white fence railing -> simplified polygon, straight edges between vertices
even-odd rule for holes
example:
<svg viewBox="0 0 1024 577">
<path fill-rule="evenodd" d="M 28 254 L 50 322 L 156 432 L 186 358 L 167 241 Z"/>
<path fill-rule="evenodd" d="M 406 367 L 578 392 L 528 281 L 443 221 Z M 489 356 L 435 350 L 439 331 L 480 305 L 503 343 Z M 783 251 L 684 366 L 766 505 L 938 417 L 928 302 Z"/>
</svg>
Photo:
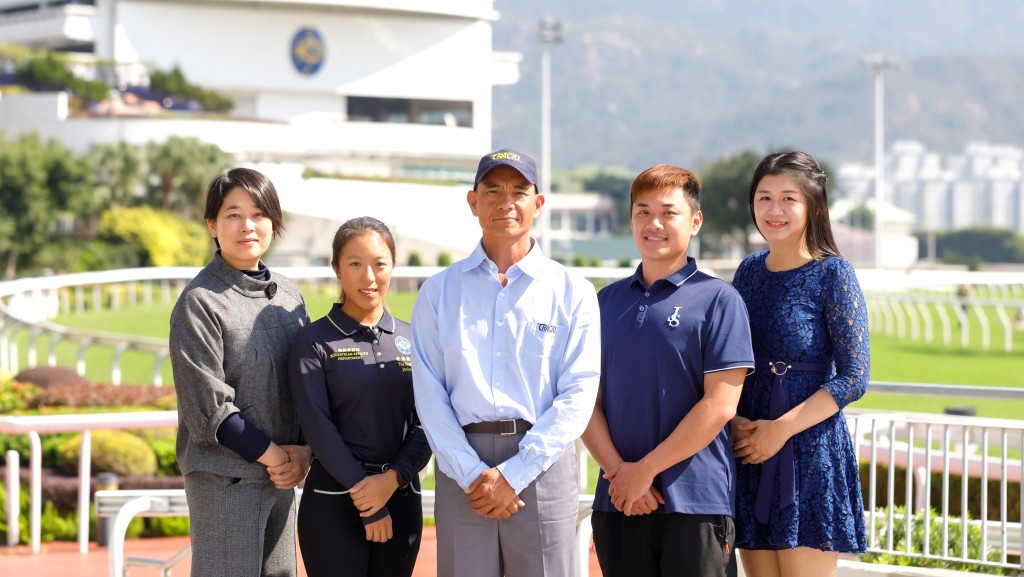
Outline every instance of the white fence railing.
<svg viewBox="0 0 1024 577">
<path fill-rule="evenodd" d="M 98 347 L 111 351 L 110 382 L 117 385 L 122 383 L 122 360 L 125 353 L 131 351 L 147 355 L 152 359 L 151 383 L 157 386 L 163 385 L 162 370 L 169 354 L 166 339 L 162 339 L 110 333 L 98 330 L 70 328 L 47 321 L 61 314 L 129 307 L 140 303 L 171 302 L 200 269 L 196 267 L 166 267 L 116 270 L 22 279 L 0 283 L 0 370 L 16 374 L 20 367 L 19 335 L 28 334 L 24 358 L 28 368 L 41 365 L 52 366 L 57 364 L 57 348 L 66 342 L 75 347 L 75 370 L 84 376 L 88 368 L 87 352 Z M 334 287 L 337 281 L 329 267 L 283 267 L 277 270 L 297 282 Z M 392 289 L 414 291 L 423 280 L 441 271 L 441 267 L 399 267 L 393 273 Z M 592 280 L 618 279 L 632 274 L 632 269 L 582 267 L 575 269 Z M 38 350 L 42 342 L 48 343 L 45 359 L 41 359 Z"/>
<path fill-rule="evenodd" d="M 1024 570 L 1020 557 L 1024 544 L 1020 520 L 1024 512 L 1010 510 L 1011 495 L 1020 493 L 1022 473 L 1021 451 L 1024 440 L 1024 421 L 1016 421 L 924 414 L 850 412 L 846 417 L 859 458 L 868 468 L 864 492 L 869 551 Z M 99 428 L 134 428 L 174 426 L 177 422 L 175 411 L 124 413 L 22 417 L 0 417 L 0 433 L 29 435 L 31 443 L 30 539 L 33 552 L 40 551 L 41 475 L 41 433 L 82 431 L 82 455 L 79 467 L 79 548 L 84 554 L 88 549 L 90 458 L 90 431 Z M 897 543 L 893 536 L 901 524 L 906 534 L 915 533 L 910 524 L 923 524 L 924 541 Z M 8 502 L 8 522 L 17 526 L 18 500 Z M 981 542 L 973 557 L 968 545 L 974 531 L 980 531 Z M 18 458 L 8 459 L 8 495 L 12 494 L 10 469 L 18 470 Z M 937 502 L 932 498 L 936 478 L 940 484 Z M 970 479 L 981 480 L 976 493 L 972 493 Z M 966 524 L 958 522 L 966 510 L 972 519 Z M 933 530 L 942 545 L 931 548 Z M 953 480 L 961 480 L 958 495 L 953 492 Z M 897 505 L 906 505 L 905 514 L 897 513 Z M 905 485 L 897 495 L 897 478 Z M 988 489 L 991 481 L 999 486 L 994 492 Z M 884 485 L 884 498 L 879 498 L 879 488 Z M 581 458 L 581 474 L 587 469 Z"/>
<path fill-rule="evenodd" d="M 860 461 L 868 464 L 868 481 L 864 487 L 869 551 L 874 552 L 1024 570 L 1021 554 L 1024 544 L 1020 521 L 1024 516 L 1024 501 L 1020 499 L 1022 472 L 1021 450 L 1024 445 L 1024 421 L 993 419 L 947 415 L 887 413 L 850 413 L 847 419 Z M 1015 494 L 1018 511 L 1010 511 Z M 903 535 L 903 544 L 895 541 L 896 534 Z M 884 485 L 884 499 L 879 499 L 879 489 Z M 989 491 L 991 482 L 997 483 L 997 490 Z M 958 494 L 954 494 L 954 480 L 959 484 Z M 1004 394 L 1020 394 L 1004 388 Z M 904 486 L 898 495 L 897 481 Z M 937 503 L 933 498 L 933 491 L 938 493 Z M 902 506 L 905 513 L 896 512 Z M 968 544 L 976 542 L 974 550 Z"/>
<path fill-rule="evenodd" d="M 954 330 L 958 335 L 960 348 L 970 347 L 972 334 L 976 334 L 982 348 L 987 350 L 995 346 L 1011 353 L 1014 348 L 1014 332 L 1024 331 L 1024 300 L 1009 298 L 969 298 L 952 295 L 938 296 L 926 296 L 902 293 L 867 292 L 866 296 L 871 326 L 880 333 L 921 342 L 936 342 L 939 338 L 945 346 L 953 346 Z"/>
</svg>

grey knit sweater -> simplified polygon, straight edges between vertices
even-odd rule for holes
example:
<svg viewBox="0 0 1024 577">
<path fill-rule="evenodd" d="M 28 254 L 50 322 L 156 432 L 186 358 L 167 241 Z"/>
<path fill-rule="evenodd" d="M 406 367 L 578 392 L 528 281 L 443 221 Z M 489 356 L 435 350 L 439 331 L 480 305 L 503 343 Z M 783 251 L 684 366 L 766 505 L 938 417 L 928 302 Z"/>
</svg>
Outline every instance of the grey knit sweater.
<svg viewBox="0 0 1024 577">
<path fill-rule="evenodd" d="M 266 478 L 268 473 L 262 464 L 249 462 L 236 452 L 217 443 L 217 433 L 222 421 L 238 411 L 248 424 L 256 427 L 278 444 L 296 444 L 301 436 L 287 380 L 289 348 L 292 338 L 300 327 L 308 323 L 308 315 L 302 294 L 289 279 L 271 271 L 268 281 L 254 280 L 229 264 L 218 254 L 184 289 L 171 314 L 169 344 L 178 408 L 177 462 L 183 474 L 199 470 L 240 478 Z"/>
</svg>

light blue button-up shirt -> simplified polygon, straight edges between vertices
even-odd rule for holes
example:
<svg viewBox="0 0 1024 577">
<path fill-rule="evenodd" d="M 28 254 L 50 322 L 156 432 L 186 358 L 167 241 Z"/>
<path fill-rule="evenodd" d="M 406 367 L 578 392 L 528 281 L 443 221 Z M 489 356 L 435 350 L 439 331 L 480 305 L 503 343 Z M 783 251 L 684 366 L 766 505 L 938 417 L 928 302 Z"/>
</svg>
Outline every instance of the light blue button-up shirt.
<svg viewBox="0 0 1024 577">
<path fill-rule="evenodd" d="M 470 256 L 427 280 L 419 291 L 412 317 L 414 393 L 417 410 L 440 469 L 465 489 L 488 467 L 471 448 L 461 427 L 470 423 L 520 418 L 534 424 L 521 441 L 518 454 L 496 466 L 518 494 L 552 465 L 585 430 L 595 406 L 600 367 L 600 317 L 594 287 L 590 282 L 543 255 L 535 243 L 525 257 L 506 271 L 507 286 L 500 284 L 497 267 L 488 257 L 480 244 Z"/>
</svg>

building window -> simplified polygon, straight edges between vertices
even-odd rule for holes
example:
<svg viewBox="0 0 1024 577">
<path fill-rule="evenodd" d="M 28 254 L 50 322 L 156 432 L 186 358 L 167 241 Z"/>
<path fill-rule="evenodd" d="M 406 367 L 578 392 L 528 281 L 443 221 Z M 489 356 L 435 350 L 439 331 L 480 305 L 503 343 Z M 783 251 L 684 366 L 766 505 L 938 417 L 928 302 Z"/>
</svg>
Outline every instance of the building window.
<svg viewBox="0 0 1024 577">
<path fill-rule="evenodd" d="M 472 127 L 472 102 L 468 101 L 421 100 L 413 99 L 362 97 L 349 96 L 346 101 L 349 121 L 401 123 L 467 127 Z"/>
</svg>

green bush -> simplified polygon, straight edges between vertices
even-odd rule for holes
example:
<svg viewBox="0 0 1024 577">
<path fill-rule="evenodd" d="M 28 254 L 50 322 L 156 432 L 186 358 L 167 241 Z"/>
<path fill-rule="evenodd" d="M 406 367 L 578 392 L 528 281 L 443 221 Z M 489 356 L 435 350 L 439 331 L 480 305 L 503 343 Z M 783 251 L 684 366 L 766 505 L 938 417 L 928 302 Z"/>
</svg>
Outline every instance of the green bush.
<svg viewBox="0 0 1024 577">
<path fill-rule="evenodd" d="M 144 531 L 144 535 L 156 537 L 161 536 L 186 536 L 190 534 L 189 521 L 189 517 L 152 517 L 147 519 L 148 523 L 148 528 Z"/>
<path fill-rule="evenodd" d="M 441 252 L 438 256 L 438 266 L 445 267 L 451 265 L 452 261 L 452 257 L 450 253 L 446 252 Z"/>
<path fill-rule="evenodd" d="M 1000 575 L 1008 574 L 1003 569 L 969 562 L 961 562 L 904 555 L 893 553 L 868 553 L 860 556 L 863 562 L 902 566 L 951 569 L 951 570 Z M 943 555 L 949 557 L 960 557 L 963 551 L 960 536 L 964 520 L 960 518 L 950 518 L 948 522 L 949 539 L 946 551 L 942 551 L 942 521 L 935 510 L 930 510 L 928 539 L 930 555 Z M 896 507 L 893 512 L 895 521 L 891 527 L 887 525 L 887 509 L 876 510 L 875 526 L 877 546 L 887 546 L 891 530 L 894 551 L 906 551 L 907 538 L 904 507 Z M 999 554 L 990 550 L 983 555 L 981 547 L 982 537 L 981 528 L 974 525 L 968 525 L 967 530 L 968 557 L 974 559 L 984 558 L 988 561 L 999 561 Z M 910 552 L 920 554 L 924 552 L 925 534 L 924 515 L 914 514 L 911 519 Z"/>
<path fill-rule="evenodd" d="M 412 267 L 417 266 L 422 266 L 422 260 L 420 254 L 417 252 L 413 251 L 408 254 L 408 266 Z"/>
<path fill-rule="evenodd" d="M 158 474 L 164 476 L 180 476 L 181 472 L 176 460 L 176 440 L 172 438 L 170 439 L 146 439 L 145 441 L 153 451 L 156 457 Z"/>
<path fill-rule="evenodd" d="M 97 430 L 92 432 L 91 461 L 92 470 L 98 472 L 111 472 L 122 476 L 143 475 L 154 475 L 157 470 L 157 459 L 153 450 L 145 441 L 127 432 L 115 430 Z M 66 473 L 76 473 L 81 452 L 81 442 L 80 435 L 76 435 L 60 446 L 58 467 Z"/>
<path fill-rule="evenodd" d="M 29 400 L 38 392 L 39 388 L 29 383 L 25 383 L 9 378 L 4 379 L 0 379 L 0 414 L 10 414 L 18 411 L 22 411 L 27 408 Z"/>
<path fill-rule="evenodd" d="M 131 208 L 117 208 L 104 212 L 100 218 L 99 233 L 101 240 L 113 241 L 118 240 L 135 246 L 142 257 L 141 266 L 201 266 L 208 260 L 210 252 L 210 238 L 204 225 L 181 218 L 171 213 L 144 206 Z"/>
<path fill-rule="evenodd" d="M 981 478 L 968 478 L 968 506 L 967 515 L 972 518 L 980 519 L 982 515 L 981 490 Z M 1008 522 L 1019 522 L 1021 509 L 1021 482 L 1009 482 L 1007 489 Z M 950 474 L 948 491 L 949 497 L 949 515 L 958 516 L 963 514 L 961 510 L 962 477 Z M 906 467 L 896 467 L 895 472 L 893 501 L 895 505 L 906 506 Z M 888 503 L 888 466 L 878 464 L 876 475 L 876 504 Z M 942 472 L 932 472 L 930 504 L 937 505 L 941 503 L 943 492 Z M 872 504 L 868 502 L 870 493 L 869 472 L 869 464 L 863 462 L 860 466 L 860 476 L 865 510 L 870 510 Z M 999 500 L 991 497 L 986 505 L 987 519 L 1000 519 L 1000 505 Z M 988 496 L 1000 495 L 1000 481 L 996 479 L 988 479 Z"/>
</svg>

